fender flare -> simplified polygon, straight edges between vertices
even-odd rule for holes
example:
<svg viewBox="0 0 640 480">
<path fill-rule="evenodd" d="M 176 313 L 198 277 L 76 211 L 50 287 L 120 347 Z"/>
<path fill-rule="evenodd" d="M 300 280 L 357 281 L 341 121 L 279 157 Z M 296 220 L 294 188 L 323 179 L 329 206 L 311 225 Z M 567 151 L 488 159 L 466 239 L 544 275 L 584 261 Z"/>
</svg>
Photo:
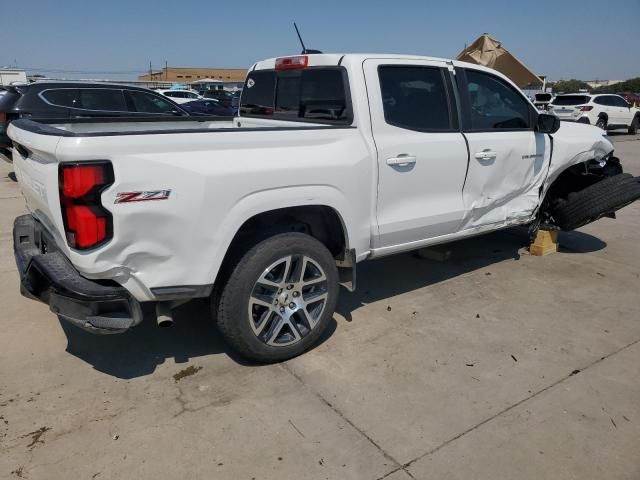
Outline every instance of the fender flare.
<svg viewBox="0 0 640 480">
<path fill-rule="evenodd" d="M 214 234 L 214 241 L 218 245 L 211 258 L 203 260 L 209 262 L 210 271 L 208 276 L 213 283 L 216 278 L 223 261 L 237 233 L 246 222 L 255 216 L 275 210 L 295 207 L 314 206 L 322 206 L 330 208 L 336 213 L 342 225 L 344 233 L 345 249 L 350 250 L 353 246 L 350 240 L 356 237 L 351 227 L 354 223 L 351 218 L 346 218 L 344 213 L 349 211 L 346 197 L 337 189 L 329 185 L 307 185 L 264 190 L 253 192 L 239 199 L 225 217 L 225 221 L 215 229 L 220 233 Z"/>
</svg>

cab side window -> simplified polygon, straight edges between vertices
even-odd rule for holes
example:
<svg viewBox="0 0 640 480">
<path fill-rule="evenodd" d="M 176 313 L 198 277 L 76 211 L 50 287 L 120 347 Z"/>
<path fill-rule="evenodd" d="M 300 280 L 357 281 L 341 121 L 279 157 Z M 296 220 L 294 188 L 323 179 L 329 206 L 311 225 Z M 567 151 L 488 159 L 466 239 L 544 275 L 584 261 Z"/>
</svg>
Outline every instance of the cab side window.
<svg viewBox="0 0 640 480">
<path fill-rule="evenodd" d="M 483 72 L 472 70 L 466 70 L 467 90 L 470 104 L 471 130 L 492 130 L 511 129 L 520 130 L 532 128 L 530 117 L 530 105 L 521 94 L 516 91 L 513 87 L 496 76 Z"/>
</svg>

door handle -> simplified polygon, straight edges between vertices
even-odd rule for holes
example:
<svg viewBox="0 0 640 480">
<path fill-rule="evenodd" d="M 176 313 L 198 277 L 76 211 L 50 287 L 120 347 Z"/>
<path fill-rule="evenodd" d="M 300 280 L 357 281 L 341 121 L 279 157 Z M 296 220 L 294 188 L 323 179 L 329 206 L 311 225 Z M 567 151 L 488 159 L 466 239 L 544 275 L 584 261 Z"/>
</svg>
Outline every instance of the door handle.
<svg viewBox="0 0 640 480">
<path fill-rule="evenodd" d="M 411 164 L 416 164 L 416 156 L 405 154 L 401 154 L 396 157 L 387 158 L 386 162 L 388 165 L 395 166 L 405 166 Z"/>
<path fill-rule="evenodd" d="M 485 149 L 480 152 L 475 153 L 475 158 L 479 160 L 491 160 L 496 158 L 498 154 L 494 151 L 489 149 Z"/>
</svg>

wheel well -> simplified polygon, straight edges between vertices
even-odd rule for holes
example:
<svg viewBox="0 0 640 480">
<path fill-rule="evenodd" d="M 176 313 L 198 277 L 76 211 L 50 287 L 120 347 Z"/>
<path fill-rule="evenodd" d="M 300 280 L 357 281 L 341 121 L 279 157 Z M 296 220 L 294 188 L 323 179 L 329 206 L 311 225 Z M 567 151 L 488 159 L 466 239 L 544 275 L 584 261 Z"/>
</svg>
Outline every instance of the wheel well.
<svg viewBox="0 0 640 480">
<path fill-rule="evenodd" d="M 608 116 L 605 112 L 601 112 L 598 114 L 598 118 L 602 118 L 606 121 L 608 121 Z"/>
<path fill-rule="evenodd" d="M 222 264 L 221 270 L 225 270 L 233 264 L 252 246 L 259 242 L 277 234 L 289 232 L 295 232 L 308 234 L 323 243 L 337 260 L 343 260 L 347 246 L 347 235 L 341 219 L 337 212 L 331 207 L 319 205 L 291 207 L 262 212 L 245 221 L 236 233 L 228 249 Z"/>
</svg>

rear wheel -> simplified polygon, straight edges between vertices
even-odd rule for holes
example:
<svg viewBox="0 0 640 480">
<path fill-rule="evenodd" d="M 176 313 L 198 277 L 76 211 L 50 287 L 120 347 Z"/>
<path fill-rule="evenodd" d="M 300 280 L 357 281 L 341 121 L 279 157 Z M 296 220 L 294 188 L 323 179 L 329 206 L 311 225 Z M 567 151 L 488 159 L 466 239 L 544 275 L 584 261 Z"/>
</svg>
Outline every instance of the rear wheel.
<svg viewBox="0 0 640 480">
<path fill-rule="evenodd" d="M 606 132 L 607 126 L 607 120 L 603 117 L 599 117 L 595 125 L 603 130 L 605 130 Z"/>
<path fill-rule="evenodd" d="M 244 357 L 261 362 L 278 362 L 299 355 L 315 345 L 330 322 L 336 306 L 338 291 L 338 276 L 335 261 L 326 247 L 313 237 L 298 233 L 286 233 L 274 236 L 257 244 L 246 253 L 233 269 L 221 293 L 216 310 L 218 328 L 231 346 Z"/>
<path fill-rule="evenodd" d="M 640 126 L 640 117 L 636 116 L 633 120 L 628 130 L 628 133 L 632 135 L 636 135 L 638 133 L 638 129 Z"/>
</svg>

